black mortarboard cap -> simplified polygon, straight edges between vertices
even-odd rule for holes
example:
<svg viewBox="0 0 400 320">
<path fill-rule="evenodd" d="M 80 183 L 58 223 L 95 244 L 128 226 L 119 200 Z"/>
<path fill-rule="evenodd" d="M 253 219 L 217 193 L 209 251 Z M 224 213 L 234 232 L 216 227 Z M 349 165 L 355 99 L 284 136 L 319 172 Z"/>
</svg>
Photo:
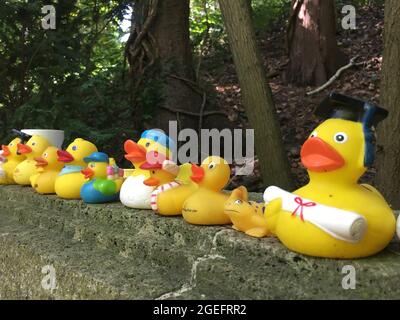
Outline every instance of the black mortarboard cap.
<svg viewBox="0 0 400 320">
<path fill-rule="evenodd" d="M 331 118 L 348 120 L 362 123 L 365 139 L 365 152 L 364 163 L 367 167 L 372 165 L 374 160 L 374 147 L 373 145 L 374 135 L 371 127 L 376 127 L 379 122 L 385 119 L 388 115 L 388 111 L 378 106 L 368 102 L 334 92 L 333 92 L 326 98 L 325 98 L 317 108 L 315 114 L 325 119 Z"/>
<path fill-rule="evenodd" d="M 12 129 L 12 133 L 18 137 L 22 140 L 22 143 L 26 143 L 32 136 L 16 129 Z"/>
<path fill-rule="evenodd" d="M 329 96 L 325 98 L 317 108 L 315 112 L 316 115 L 325 119 L 332 118 L 338 118 L 362 123 L 368 127 L 376 127 L 377 124 L 388 116 L 388 111 L 374 104 L 355 98 L 334 92 L 331 92 Z"/>
</svg>

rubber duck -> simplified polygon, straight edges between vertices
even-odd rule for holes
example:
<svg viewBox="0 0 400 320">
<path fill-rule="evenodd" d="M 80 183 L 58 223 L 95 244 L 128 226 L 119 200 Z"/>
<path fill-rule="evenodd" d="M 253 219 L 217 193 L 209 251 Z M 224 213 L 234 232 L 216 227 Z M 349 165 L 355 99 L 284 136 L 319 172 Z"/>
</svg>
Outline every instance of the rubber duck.
<svg viewBox="0 0 400 320">
<path fill-rule="evenodd" d="M 88 181 L 82 187 L 80 193 L 82 200 L 86 203 L 104 203 L 116 201 L 119 199 L 119 193 L 123 180 L 123 171 L 117 167 L 110 164 L 110 160 L 107 154 L 100 152 L 94 152 L 89 157 L 85 157 L 84 160 L 87 164 L 87 168 L 83 169 L 81 172 Z"/>
<path fill-rule="evenodd" d="M 248 201 L 248 193 L 245 187 L 242 186 L 233 190 L 229 198 L 224 207 L 225 213 L 229 216 L 235 230 L 241 231 L 250 236 L 259 238 L 271 235 L 270 231 L 268 228 L 266 220 L 264 216 L 265 205 L 251 201 Z"/>
<path fill-rule="evenodd" d="M 17 149 L 20 154 L 26 155 L 26 159 L 16 166 L 13 175 L 14 180 L 17 184 L 24 185 L 31 185 L 30 177 L 37 173 L 36 160 L 35 162 L 34 158 L 41 156 L 45 149 L 50 146 L 50 142 L 45 138 L 41 136 L 37 135 L 33 135 L 27 142 L 26 144 L 20 143 L 17 145 Z"/>
<path fill-rule="evenodd" d="M 51 146 L 45 150 L 41 156 L 33 159 L 36 161 L 37 173 L 30 178 L 31 182 L 31 186 L 35 189 L 35 191 L 41 194 L 55 194 L 55 181 L 58 175 L 62 169 L 65 164 L 58 162 L 58 148 Z"/>
<path fill-rule="evenodd" d="M 94 152 L 98 151 L 96 146 L 92 143 L 81 138 L 77 138 L 68 146 L 66 150 L 58 150 L 57 154 L 59 162 L 66 164 L 56 179 L 55 186 L 55 191 L 58 196 L 65 199 L 80 199 L 80 191 L 83 185 L 86 181 L 84 175 L 81 174 L 81 171 L 86 165 L 84 158 L 89 156 Z"/>
<path fill-rule="evenodd" d="M 229 197 L 229 195 L 221 191 L 227 184 L 230 178 L 230 168 L 227 162 L 222 158 L 215 156 L 205 158 L 200 167 L 192 163 L 192 172 L 191 179 L 198 185 L 198 189 L 183 203 L 182 216 L 188 223 L 200 225 L 222 225 L 231 223 L 229 216 L 224 213 L 225 204 Z"/>
<path fill-rule="evenodd" d="M 173 216 L 182 215 L 183 206 L 186 200 L 198 189 L 198 185 L 190 179 L 191 169 L 192 165 L 188 163 L 183 164 L 179 166 L 171 161 L 165 161 L 163 164 L 163 169 L 168 171 L 176 175 L 174 181 L 159 185 L 153 192 L 151 196 L 151 206 L 153 210 L 160 215 L 165 216 Z M 151 178 L 157 174 L 152 171 Z M 149 184 L 146 180 L 144 183 Z"/>
<path fill-rule="evenodd" d="M 3 164 L 6 162 L 6 158 L 3 155 L 4 151 L 2 150 L 0 150 L 0 184 L 6 184 L 6 173 L 3 168 Z"/>
<path fill-rule="evenodd" d="M 393 237 L 395 230 L 395 218 L 393 212 L 381 194 L 371 186 L 357 183 L 359 179 L 373 162 L 374 154 L 372 141 L 373 135 L 372 128 L 387 116 L 387 111 L 370 103 L 333 92 L 321 104 L 315 113 L 327 119 L 318 126 L 302 146 L 301 153 L 301 162 L 308 171 L 310 182 L 292 194 L 273 186 L 266 189 L 264 199 L 268 204 L 265 214 L 268 227 L 282 242 L 289 249 L 306 255 L 333 258 L 349 259 L 370 256 L 384 249 Z"/>
<path fill-rule="evenodd" d="M 151 195 L 155 188 L 154 186 L 145 185 L 143 182 L 150 177 L 150 171 L 140 168 L 141 165 L 146 162 L 146 156 L 149 152 L 154 151 L 167 156 L 170 157 L 171 153 L 170 149 L 174 142 L 161 130 L 151 129 L 143 132 L 140 139 L 137 143 L 131 140 L 127 140 L 124 145 L 125 154 L 125 158 L 133 164 L 134 168 L 130 176 L 126 178 L 121 188 L 120 195 L 120 200 L 126 207 L 141 209 L 151 209 Z"/>
<path fill-rule="evenodd" d="M 18 151 L 18 145 L 22 142 L 21 138 L 15 138 L 7 145 L 2 145 L 2 158 L 3 160 L 1 165 L 2 173 L 0 177 L 0 184 L 15 184 L 14 180 L 13 175 L 15 169 L 20 163 L 26 159 L 25 154 L 20 154 Z"/>
<path fill-rule="evenodd" d="M 181 214 L 184 201 L 193 193 L 193 189 L 190 184 L 185 184 L 180 182 L 178 176 L 180 168 L 177 164 L 163 155 L 153 151 L 147 155 L 147 161 L 139 167 L 150 172 L 150 177 L 143 182 L 146 185 L 155 188 L 151 194 L 151 200 L 150 204 L 153 211 L 162 215 L 168 216 L 179 215 Z M 181 167 L 186 168 L 187 164 Z"/>
</svg>

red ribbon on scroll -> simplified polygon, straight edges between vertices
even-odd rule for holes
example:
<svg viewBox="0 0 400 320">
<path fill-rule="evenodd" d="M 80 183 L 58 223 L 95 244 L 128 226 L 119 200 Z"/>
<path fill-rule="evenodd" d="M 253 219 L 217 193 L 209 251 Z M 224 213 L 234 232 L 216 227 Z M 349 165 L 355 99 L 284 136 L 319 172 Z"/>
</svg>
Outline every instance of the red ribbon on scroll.
<svg viewBox="0 0 400 320">
<path fill-rule="evenodd" d="M 304 220 L 303 213 L 304 207 L 312 207 L 317 205 L 316 203 L 312 202 L 303 202 L 303 200 L 301 197 L 297 197 L 294 199 L 298 206 L 292 213 L 292 216 L 296 216 L 297 213 L 300 209 L 300 217 L 303 222 Z"/>
</svg>

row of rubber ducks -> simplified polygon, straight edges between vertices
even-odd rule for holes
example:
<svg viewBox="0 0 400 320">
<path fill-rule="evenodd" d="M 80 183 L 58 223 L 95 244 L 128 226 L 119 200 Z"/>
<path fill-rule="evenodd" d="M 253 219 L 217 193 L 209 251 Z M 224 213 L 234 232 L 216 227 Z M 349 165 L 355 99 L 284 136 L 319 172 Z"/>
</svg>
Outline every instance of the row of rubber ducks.
<svg viewBox="0 0 400 320">
<path fill-rule="evenodd" d="M 14 139 L 7 145 L 2 146 L 2 156 L 5 160 L 2 166 L 3 173 L 0 177 L 0 184 L 8 184 L 31 185 L 39 194 L 56 194 L 63 198 L 70 199 L 82 199 L 89 203 L 98 203 L 118 200 L 118 193 L 123 181 L 123 173 L 105 153 L 98 152 L 96 146 L 90 142 L 82 139 L 77 139 L 64 151 L 52 146 L 47 139 L 39 135 L 33 135 L 26 143 L 22 143 L 22 139 L 18 137 Z"/>
<path fill-rule="evenodd" d="M 125 158 L 132 163 L 133 169 L 120 169 L 112 158 L 99 151 L 93 143 L 79 138 L 74 140 L 66 150 L 58 150 L 41 136 L 33 135 L 26 143 L 22 143 L 21 138 L 16 138 L 3 148 L 3 158 L 1 184 L 13 184 L 30 185 L 41 194 L 55 194 L 64 199 L 81 199 L 88 203 L 101 203 L 120 200 L 128 208 L 151 209 L 161 216 L 181 216 L 189 223 L 199 225 L 221 225 L 232 224 L 233 228 L 254 237 L 277 236 L 285 246 L 294 251 L 313 256 L 336 258 L 357 258 L 372 255 L 384 249 L 391 240 L 395 232 L 395 217 L 392 210 L 383 197 L 373 186 L 357 183 L 372 161 L 371 128 L 386 116 L 385 110 L 356 99 L 333 93 L 320 106 L 318 113 L 326 118 L 313 132 L 301 148 L 301 161 L 309 173 L 310 181 L 307 185 L 291 193 L 272 186 L 265 190 L 263 204 L 249 201 L 246 188 L 242 186 L 230 192 L 223 191 L 230 179 L 231 171 L 227 161 L 217 156 L 206 157 L 200 166 L 188 163 L 180 165 L 171 160 L 173 141 L 160 130 L 146 130 L 138 142 L 129 140 L 124 143 Z"/>
</svg>

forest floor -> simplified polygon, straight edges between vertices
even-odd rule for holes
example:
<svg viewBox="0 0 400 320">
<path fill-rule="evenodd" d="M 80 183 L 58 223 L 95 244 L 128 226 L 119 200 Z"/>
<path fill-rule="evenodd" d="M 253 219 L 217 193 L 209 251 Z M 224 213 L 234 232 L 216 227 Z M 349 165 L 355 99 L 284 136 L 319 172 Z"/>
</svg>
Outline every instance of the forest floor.
<svg viewBox="0 0 400 320">
<path fill-rule="evenodd" d="M 384 11 L 383 6 L 366 6 L 357 9 L 357 30 L 338 30 L 337 39 L 341 50 L 346 53 L 349 59 L 359 55 L 357 62 L 365 62 L 364 64 L 347 70 L 327 89 L 310 97 L 305 94 L 316 87 L 300 87 L 285 83 L 283 77 L 284 71 L 279 68 L 287 63 L 287 57 L 285 47 L 285 28 L 286 22 L 284 18 L 270 27 L 263 36 L 258 34 L 259 41 L 268 75 L 276 74 L 268 79 L 273 95 L 282 130 L 283 139 L 290 162 L 292 173 L 296 186 L 304 185 L 308 179 L 307 174 L 300 162 L 299 152 L 302 144 L 320 121 L 312 114 L 316 107 L 331 91 L 335 91 L 367 100 L 377 103 L 379 102 L 379 86 L 383 47 L 383 37 Z M 246 128 L 250 127 L 241 102 L 241 94 L 232 59 L 227 59 L 221 67 L 207 70 L 206 81 L 213 84 L 217 92 L 217 104 L 229 114 L 229 118 L 237 128 Z M 262 183 L 256 161 L 256 168 L 253 176 L 243 176 L 235 177 L 231 184 L 231 188 L 243 183 L 252 191 L 259 191 L 265 188 Z M 374 169 L 370 169 L 363 181 L 371 181 L 374 174 Z"/>
</svg>

